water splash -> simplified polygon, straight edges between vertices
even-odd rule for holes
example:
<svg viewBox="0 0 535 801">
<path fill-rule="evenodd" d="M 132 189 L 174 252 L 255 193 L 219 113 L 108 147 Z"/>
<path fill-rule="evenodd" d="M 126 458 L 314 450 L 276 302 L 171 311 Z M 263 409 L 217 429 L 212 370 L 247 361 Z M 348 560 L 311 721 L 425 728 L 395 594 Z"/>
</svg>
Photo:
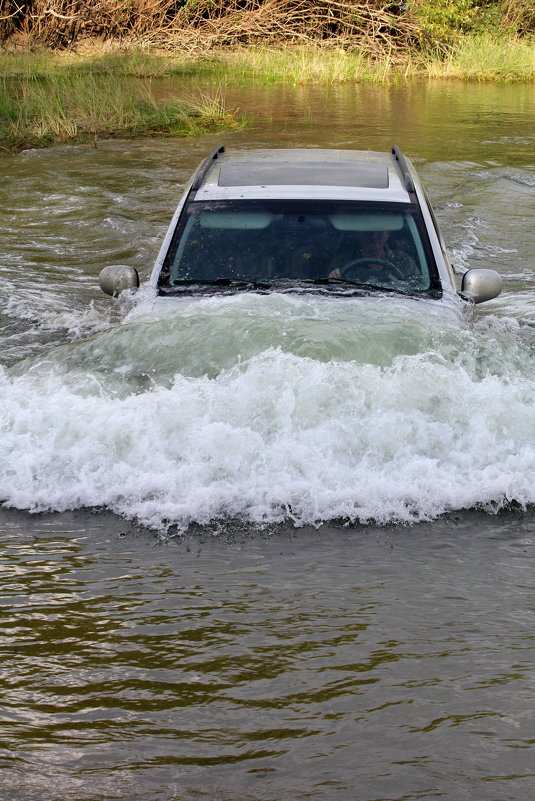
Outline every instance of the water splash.
<svg viewBox="0 0 535 801">
<path fill-rule="evenodd" d="M 158 529 L 231 517 L 261 525 L 286 520 L 302 525 L 335 519 L 385 523 L 431 519 L 449 510 L 482 506 L 493 510 L 513 501 L 525 505 L 535 502 L 535 375 L 531 348 L 514 330 L 487 325 L 482 332 L 461 323 L 452 309 L 440 312 L 429 302 L 371 298 L 352 301 L 281 296 L 242 295 L 174 306 L 175 311 L 149 321 L 139 308 L 127 323 L 85 342 L 67 345 L 3 371 L 1 380 L 4 414 L 0 429 L 0 495 L 8 505 L 35 510 L 104 507 Z"/>
</svg>

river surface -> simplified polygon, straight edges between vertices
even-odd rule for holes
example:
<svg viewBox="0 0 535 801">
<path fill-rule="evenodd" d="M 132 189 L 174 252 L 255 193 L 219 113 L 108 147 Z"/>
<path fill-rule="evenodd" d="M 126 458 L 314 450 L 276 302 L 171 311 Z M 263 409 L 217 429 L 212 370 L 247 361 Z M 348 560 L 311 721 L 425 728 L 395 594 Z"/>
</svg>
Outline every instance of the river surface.
<svg viewBox="0 0 535 801">
<path fill-rule="evenodd" d="M 226 101 L 257 120 L 244 130 L 189 140 L 115 141 L 0 157 L 0 340 L 0 608 L 0 800 L 5 801 L 288 801 L 400 801 L 439 798 L 455 801 L 524 801 L 535 796 L 535 360 L 535 87 L 435 83 L 393 87 L 225 88 Z M 185 181 L 204 155 L 223 140 L 229 147 L 280 146 L 388 149 L 395 142 L 413 159 L 426 185 L 456 268 L 489 266 L 502 272 L 505 291 L 466 320 L 453 307 L 438 313 L 423 302 L 363 299 L 356 312 L 342 299 L 253 295 L 206 299 L 158 320 L 145 312 L 143 295 L 116 303 L 98 290 L 97 272 L 108 263 L 129 263 L 147 277 Z"/>
</svg>

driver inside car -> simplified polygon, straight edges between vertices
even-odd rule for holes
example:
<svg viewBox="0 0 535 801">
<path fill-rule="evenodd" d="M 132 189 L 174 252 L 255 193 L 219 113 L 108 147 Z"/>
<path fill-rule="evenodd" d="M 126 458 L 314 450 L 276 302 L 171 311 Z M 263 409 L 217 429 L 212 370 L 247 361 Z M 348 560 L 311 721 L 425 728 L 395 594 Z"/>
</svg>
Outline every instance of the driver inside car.
<svg viewBox="0 0 535 801">
<path fill-rule="evenodd" d="M 395 251 L 389 246 L 390 230 L 377 231 L 359 232 L 357 241 L 352 249 L 352 255 L 348 257 L 347 251 L 344 258 L 339 255 L 334 257 L 328 277 L 336 279 L 346 279 L 365 283 L 388 282 L 403 280 L 407 281 L 421 276 L 413 259 L 401 250 Z"/>
</svg>

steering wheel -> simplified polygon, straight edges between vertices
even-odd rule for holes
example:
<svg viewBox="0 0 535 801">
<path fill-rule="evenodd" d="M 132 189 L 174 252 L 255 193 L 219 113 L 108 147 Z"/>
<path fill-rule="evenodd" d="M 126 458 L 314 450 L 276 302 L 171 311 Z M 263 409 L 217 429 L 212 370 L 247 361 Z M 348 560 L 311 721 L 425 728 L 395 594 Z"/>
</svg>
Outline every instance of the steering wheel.
<svg viewBox="0 0 535 801">
<path fill-rule="evenodd" d="M 353 270 L 352 268 L 368 265 L 381 265 L 386 275 L 390 279 L 397 279 L 404 280 L 405 276 L 399 267 L 389 260 L 370 256 L 364 256 L 352 260 L 340 268 L 340 272 L 343 277 L 352 280 L 358 281 L 362 276 L 362 270 Z"/>
</svg>

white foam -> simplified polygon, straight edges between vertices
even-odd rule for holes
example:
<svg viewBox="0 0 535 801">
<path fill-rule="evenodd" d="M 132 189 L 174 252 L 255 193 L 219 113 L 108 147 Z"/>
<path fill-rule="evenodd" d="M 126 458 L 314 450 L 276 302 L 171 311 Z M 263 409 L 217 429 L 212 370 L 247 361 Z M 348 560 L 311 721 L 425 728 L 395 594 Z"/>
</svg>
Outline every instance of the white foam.
<svg viewBox="0 0 535 801">
<path fill-rule="evenodd" d="M 0 375 L 3 417 L 0 422 L 0 497 L 11 506 L 33 510 L 104 507 L 157 528 L 234 517 L 260 524 L 290 519 L 301 525 L 337 518 L 378 522 L 428 520 L 449 510 L 478 506 L 495 508 L 512 501 L 525 505 L 535 502 L 535 375 L 530 351 L 513 330 L 493 330 L 489 323 L 482 332 L 440 323 L 434 313 L 415 318 L 413 305 L 360 304 L 357 315 L 354 304 L 244 295 L 224 301 L 208 299 L 161 321 L 135 321 L 85 343 L 66 346 Z M 399 338 L 404 322 L 410 335 Z"/>
</svg>

